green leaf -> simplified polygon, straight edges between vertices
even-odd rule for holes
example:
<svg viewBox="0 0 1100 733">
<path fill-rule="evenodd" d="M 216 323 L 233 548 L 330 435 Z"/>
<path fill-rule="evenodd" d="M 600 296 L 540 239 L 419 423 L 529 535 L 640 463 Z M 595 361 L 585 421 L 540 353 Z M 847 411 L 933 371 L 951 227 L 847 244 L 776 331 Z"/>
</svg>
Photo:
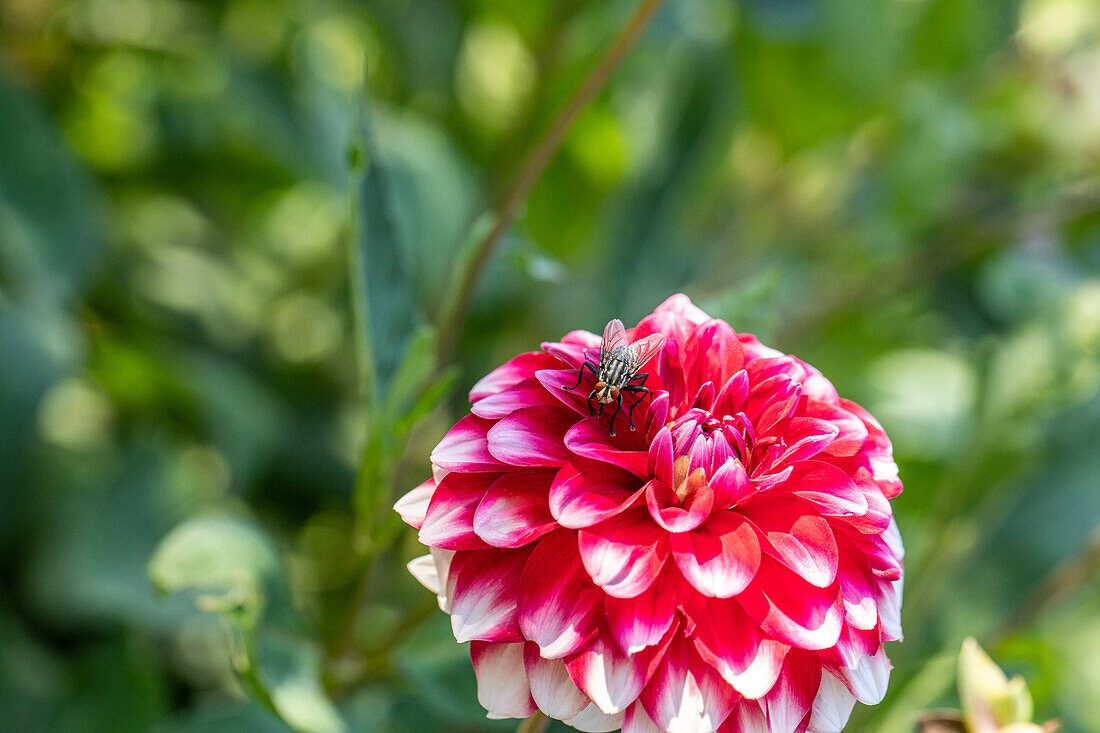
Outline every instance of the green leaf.
<svg viewBox="0 0 1100 733">
<path fill-rule="evenodd" d="M 190 520 L 175 528 L 161 543 L 149 562 L 149 574 L 156 587 L 163 592 L 195 591 L 200 593 L 196 601 L 200 609 L 237 615 L 247 624 L 254 623 L 264 599 L 263 588 L 267 579 L 278 575 L 280 567 L 278 555 L 268 539 L 259 529 L 241 520 L 229 517 L 204 517 Z"/>
<path fill-rule="evenodd" d="M 90 179 L 55 130 L 52 123 L 29 97 L 0 78 L 0 161 L 0 289 L 29 302 L 45 300 L 63 303 L 70 300 L 87 278 L 103 249 L 98 229 L 100 218 L 98 195 Z"/>
<path fill-rule="evenodd" d="M 422 322 L 415 284 L 407 260 L 408 249 L 394 211 L 395 201 L 391 172 L 384 159 L 379 153 L 369 126 L 369 119 L 365 115 L 362 127 L 362 145 L 367 157 L 366 168 L 358 185 L 357 208 L 358 229 L 357 256 L 352 263 L 360 270 L 352 280 L 365 291 L 357 295 L 366 311 L 367 338 L 373 363 L 375 385 L 381 394 L 385 393 L 418 326 Z"/>
</svg>

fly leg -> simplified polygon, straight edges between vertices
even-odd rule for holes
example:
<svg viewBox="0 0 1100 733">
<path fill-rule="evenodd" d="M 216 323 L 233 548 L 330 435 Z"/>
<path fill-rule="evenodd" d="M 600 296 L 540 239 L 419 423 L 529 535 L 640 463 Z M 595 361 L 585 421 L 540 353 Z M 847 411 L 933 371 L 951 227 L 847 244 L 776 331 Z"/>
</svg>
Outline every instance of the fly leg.
<svg viewBox="0 0 1100 733">
<path fill-rule="evenodd" d="M 617 406 L 611 418 L 610 425 L 610 430 L 609 432 L 610 436 L 615 436 L 614 421 L 617 416 L 621 411 L 623 404 L 623 397 L 621 391 L 617 398 Z"/>
<path fill-rule="evenodd" d="M 590 416 L 592 416 L 595 412 L 592 402 L 596 397 L 597 392 L 594 390 L 588 395 L 587 402 Z"/>
<path fill-rule="evenodd" d="M 636 430 L 632 417 L 633 412 L 635 408 L 651 391 L 644 385 L 648 377 L 648 373 L 640 373 L 631 378 L 630 382 L 624 386 L 623 391 L 638 393 L 638 398 L 632 403 L 628 412 L 628 419 L 631 431 Z M 632 383 L 636 380 L 641 380 L 636 384 Z"/>
<path fill-rule="evenodd" d="M 598 377 L 598 372 L 596 366 L 585 360 L 578 372 L 578 382 L 571 387 L 559 387 L 564 391 L 570 391 L 577 388 L 583 380 L 584 372 L 585 368 L 588 368 L 593 374 L 593 375 Z"/>
</svg>

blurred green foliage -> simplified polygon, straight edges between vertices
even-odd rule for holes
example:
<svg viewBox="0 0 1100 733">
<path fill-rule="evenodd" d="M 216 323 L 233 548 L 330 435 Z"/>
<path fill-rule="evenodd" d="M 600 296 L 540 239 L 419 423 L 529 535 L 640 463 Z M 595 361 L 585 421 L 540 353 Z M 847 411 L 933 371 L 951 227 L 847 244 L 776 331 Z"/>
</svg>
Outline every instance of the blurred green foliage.
<svg viewBox="0 0 1100 733">
<path fill-rule="evenodd" d="M 633 10 L 631 1 L 402 0 L 0 0 L 0 721 L 13 730 L 162 731 L 481 731 L 510 729 L 482 716 L 467 657 L 431 598 L 403 569 L 417 545 L 389 510 L 394 498 L 428 476 L 427 451 L 461 412 L 464 390 L 497 362 L 575 328 L 597 329 L 613 315 L 632 322 L 673 292 L 684 290 L 713 314 L 819 366 L 845 395 L 870 407 L 892 434 L 907 490 L 894 504 L 908 549 L 904 644 L 894 646 L 892 691 L 880 707 L 857 710 L 851 730 L 910 731 L 917 710 L 953 703 L 953 661 L 962 637 L 975 634 L 1006 669 L 1029 678 L 1038 718 L 1063 717 L 1069 730 L 1100 730 L 1100 591 L 1091 543 L 1100 515 L 1100 3 L 1080 0 L 668 0 L 636 47 L 575 125 L 483 275 L 453 363 L 437 364 L 439 310 L 477 234 L 530 147 Z"/>
</svg>

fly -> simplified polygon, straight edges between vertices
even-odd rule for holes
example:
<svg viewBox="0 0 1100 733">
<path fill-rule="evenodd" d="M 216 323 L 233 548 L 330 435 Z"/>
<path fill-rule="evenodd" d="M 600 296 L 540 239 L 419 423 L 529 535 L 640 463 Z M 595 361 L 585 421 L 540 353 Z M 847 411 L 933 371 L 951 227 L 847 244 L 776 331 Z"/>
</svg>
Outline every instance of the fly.
<svg viewBox="0 0 1100 733">
<path fill-rule="evenodd" d="M 624 325 L 619 319 L 612 319 L 604 328 L 598 365 L 586 360 L 580 368 L 577 383 L 571 387 L 560 387 L 568 392 L 580 386 L 586 367 L 597 378 L 594 388 L 588 396 L 588 405 L 591 416 L 597 414 L 602 417 L 604 406 L 616 401 L 617 406 L 611 418 L 610 435 L 615 436 L 614 421 L 623 407 L 624 393 L 639 394 L 628 409 L 628 420 L 631 431 L 636 429 L 632 417 L 633 410 L 651 390 L 644 386 L 649 374 L 638 371 L 657 354 L 664 345 L 666 337 L 659 334 L 652 334 L 633 343 L 627 343 Z M 598 413 L 593 404 L 594 400 L 599 404 Z"/>
</svg>

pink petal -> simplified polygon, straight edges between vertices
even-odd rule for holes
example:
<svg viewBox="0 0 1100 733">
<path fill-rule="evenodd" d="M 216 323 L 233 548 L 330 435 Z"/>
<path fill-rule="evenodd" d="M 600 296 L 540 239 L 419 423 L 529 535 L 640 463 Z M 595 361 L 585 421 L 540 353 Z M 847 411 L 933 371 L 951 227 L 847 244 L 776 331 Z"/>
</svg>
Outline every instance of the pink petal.
<svg viewBox="0 0 1100 733">
<path fill-rule="evenodd" d="M 711 319 L 696 327 L 690 339 L 686 342 L 682 359 L 687 383 L 698 385 L 708 381 L 724 385 L 729 378 L 742 369 L 744 362 L 743 348 L 734 331 L 724 320 Z"/>
<path fill-rule="evenodd" d="M 838 433 L 833 442 L 825 449 L 826 453 L 835 456 L 847 456 L 854 455 L 862 449 L 869 436 L 868 429 L 864 423 L 858 416 L 838 405 L 811 399 L 806 402 L 803 412 L 807 417 L 823 419 L 828 421 L 837 427 Z"/>
<path fill-rule="evenodd" d="M 760 547 L 757 535 L 745 518 L 737 513 L 727 511 L 716 514 L 695 531 L 671 535 L 673 558 L 684 576 L 702 595 L 728 599 L 744 590 L 755 576 L 760 563 Z"/>
<path fill-rule="evenodd" d="M 520 643 L 491 643 L 476 641 L 471 644 L 471 656 L 477 681 L 478 702 L 488 711 L 491 718 L 524 718 L 534 713 L 536 709 L 531 693 L 524 667 L 523 656 L 524 645 Z"/>
<path fill-rule="evenodd" d="M 577 414 L 586 417 L 591 416 L 587 401 L 587 396 L 591 391 L 595 379 L 589 371 L 585 371 L 584 380 L 576 387 L 578 375 L 575 370 L 548 369 L 537 372 L 535 377 L 544 390 L 547 396 L 556 400 Z M 639 406 L 635 412 L 635 417 L 641 414 L 643 406 Z"/>
<path fill-rule="evenodd" d="M 831 445 L 839 434 L 839 427 L 832 422 L 811 417 L 794 417 L 783 421 L 774 428 L 773 433 L 783 435 L 789 448 L 779 458 L 780 463 L 789 464 L 814 457 Z"/>
<path fill-rule="evenodd" d="M 580 531 L 578 535 L 580 554 L 585 568 L 594 583 L 610 596 L 621 598 L 635 597 L 651 586 L 656 579 L 668 555 L 667 534 L 653 523 L 647 512 L 637 507 L 598 524 Z"/>
<path fill-rule="evenodd" d="M 571 457 L 563 442 L 563 437 L 576 420 L 574 413 L 558 405 L 542 405 L 522 408 L 499 420 L 487 433 L 488 450 L 495 459 L 511 465 L 528 467 L 545 466 L 559 466 Z"/>
<path fill-rule="evenodd" d="M 754 490 L 743 465 L 737 458 L 731 457 L 719 466 L 711 476 L 708 482 L 714 493 L 714 510 L 721 510 L 733 506 L 749 495 Z"/>
<path fill-rule="evenodd" d="M 540 352 L 528 352 L 517 356 L 492 371 L 473 386 L 469 394 L 469 399 L 473 403 L 515 386 L 532 376 L 536 370 L 550 368 L 557 365 L 557 361 L 553 356 Z"/>
<path fill-rule="evenodd" d="M 539 709 L 548 716 L 555 719 L 562 720 L 574 717 L 587 707 L 590 701 L 571 679 L 563 661 L 559 659 L 542 659 L 536 644 L 527 642 L 524 652 L 524 664 L 532 696 Z"/>
<path fill-rule="evenodd" d="M 473 640 L 497 642 L 513 642 L 522 640 L 517 619 L 518 585 L 528 553 L 523 550 L 493 550 L 472 552 L 458 568 L 451 608 L 452 631 L 460 643 Z"/>
<path fill-rule="evenodd" d="M 867 456 L 874 478 L 882 487 L 886 498 L 891 499 L 901 493 L 902 485 L 898 477 L 898 468 L 893 459 L 892 446 L 881 426 L 874 417 L 858 404 L 842 399 L 838 404 L 862 420 L 868 431 L 868 437 L 862 453 Z"/>
<path fill-rule="evenodd" d="M 565 435 L 565 445 L 576 455 L 618 466 L 640 477 L 647 478 L 648 466 L 648 445 L 639 431 L 618 430 L 616 436 L 610 437 L 607 423 L 596 416 L 581 421 L 572 426 Z"/>
<path fill-rule="evenodd" d="M 700 605 L 691 616 L 696 623 L 695 645 L 701 657 L 717 670 L 732 687 L 747 698 L 756 699 L 766 694 L 776 682 L 789 646 L 762 637 L 758 626 L 745 612 L 735 599 L 725 600 L 708 600 Z"/>
<path fill-rule="evenodd" d="M 718 417 L 731 416 L 740 411 L 748 394 L 749 386 L 749 380 L 747 371 L 741 369 L 730 377 L 723 385 L 716 396 L 712 412 Z"/>
<path fill-rule="evenodd" d="M 780 497 L 774 498 L 762 497 L 745 505 L 742 511 L 763 534 L 762 550 L 777 559 L 812 585 L 823 588 L 831 585 L 837 575 L 838 559 L 837 541 L 827 521 L 820 516 L 809 506 L 801 502 Z"/>
<path fill-rule="evenodd" d="M 417 529 L 422 527 L 430 500 L 435 491 L 436 483 L 434 478 L 430 478 L 407 493 L 395 503 L 394 509 L 401 517 L 404 522 Z"/>
<path fill-rule="evenodd" d="M 585 351 L 590 349 L 599 347 L 601 340 L 600 336 L 584 330 L 576 330 L 567 334 L 558 342 L 543 342 L 540 346 L 543 350 L 574 369 L 579 368 L 585 357 Z M 554 366 L 560 367 L 560 364 Z"/>
<path fill-rule="evenodd" d="M 559 658 L 580 650 L 596 635 L 601 614 L 603 594 L 593 585 L 583 567 L 577 547 L 577 538 L 573 532 L 562 530 L 543 537 L 535 547 L 523 570 L 519 590 L 519 624 L 524 636 L 537 644 L 544 658 Z"/>
<path fill-rule="evenodd" d="M 844 683 L 828 671 L 822 673 L 820 686 L 812 707 L 812 712 L 809 724 L 809 730 L 815 733 L 841 733 L 847 724 L 856 700 L 848 690 Z"/>
<path fill-rule="evenodd" d="M 738 598 L 744 608 L 757 622 L 768 636 L 803 649 L 825 649 L 837 644 L 843 624 L 843 607 L 836 587 L 821 589 L 807 583 L 779 562 L 764 555 L 754 582 Z"/>
<path fill-rule="evenodd" d="M 821 663 L 817 655 L 798 649 L 792 649 L 785 659 L 782 671 L 776 684 L 763 700 L 772 733 L 795 733 L 800 730 L 804 730 L 803 723 L 807 720 L 819 687 L 821 678 Z"/>
<path fill-rule="evenodd" d="M 651 719 L 663 730 L 690 733 L 714 732 L 730 713 L 737 696 L 713 669 L 698 656 L 689 640 L 681 637 L 673 640 L 653 678 L 641 693 L 640 700 Z"/>
<path fill-rule="evenodd" d="M 675 618 L 675 611 L 682 584 L 679 574 L 667 567 L 655 583 L 636 597 L 623 599 L 607 596 L 604 600 L 606 623 L 612 637 L 624 652 L 633 654 L 659 643 L 671 627 Z"/>
<path fill-rule="evenodd" d="M 554 469 L 520 469 L 504 474 L 491 485 L 478 505 L 473 518 L 473 531 L 488 544 L 497 547 L 515 548 L 526 544 L 550 532 L 557 526 L 549 511 L 547 497 L 551 483 L 556 473 Z"/>
<path fill-rule="evenodd" d="M 557 404 L 557 400 L 547 392 L 538 379 L 531 377 L 509 388 L 487 396 L 474 403 L 471 407 L 471 412 L 480 417 L 488 419 L 500 419 L 523 407 Z"/>
<path fill-rule="evenodd" d="M 669 486 L 658 480 L 647 482 L 645 489 L 646 503 L 650 516 L 657 525 L 669 532 L 677 533 L 690 531 L 695 529 L 708 519 L 714 505 L 714 494 L 709 486 L 703 485 L 687 497 L 685 506 L 678 506 L 679 498 Z"/>
<path fill-rule="evenodd" d="M 839 582 L 845 610 L 845 619 L 847 623 L 861 630 L 869 630 L 874 628 L 878 622 L 878 610 L 876 600 L 877 583 L 860 550 L 856 544 L 842 534 L 837 537 L 840 555 L 837 577 Z"/>
<path fill-rule="evenodd" d="M 618 514 L 630 506 L 636 497 L 640 499 L 641 482 L 636 476 L 610 464 L 582 459 L 576 459 L 561 468 L 553 480 L 549 494 L 549 508 L 552 515 L 562 526 L 572 528 L 588 527 Z"/>
<path fill-rule="evenodd" d="M 674 471 L 674 443 L 671 431 L 668 426 L 664 426 L 659 431 L 650 446 L 648 455 L 649 471 L 652 476 L 666 485 L 671 486 L 675 484 Z"/>
<path fill-rule="evenodd" d="M 444 437 L 431 453 L 431 461 L 434 465 L 449 471 L 468 472 L 489 472 L 502 470 L 502 464 L 490 454 L 487 439 L 488 431 L 495 423 L 473 415 L 466 415 Z"/>
<path fill-rule="evenodd" d="M 473 474 L 449 473 L 438 485 L 429 503 L 419 534 L 419 541 L 425 545 L 453 550 L 481 549 L 486 547 L 485 543 L 473 530 L 473 519 L 477 506 L 490 486 L 501 475 L 494 473 L 477 473 Z"/>
<path fill-rule="evenodd" d="M 819 461 L 807 460 L 800 462 L 784 484 L 793 494 L 817 507 L 821 514 L 828 516 L 862 516 L 868 511 L 867 500 L 850 476 L 835 466 Z"/>
<path fill-rule="evenodd" d="M 648 680 L 646 655 L 641 654 L 628 656 L 621 651 L 613 641 L 601 635 L 580 652 L 567 658 L 565 664 L 571 678 L 576 684 L 604 713 L 611 714 L 621 712 L 635 701 Z"/>
</svg>

